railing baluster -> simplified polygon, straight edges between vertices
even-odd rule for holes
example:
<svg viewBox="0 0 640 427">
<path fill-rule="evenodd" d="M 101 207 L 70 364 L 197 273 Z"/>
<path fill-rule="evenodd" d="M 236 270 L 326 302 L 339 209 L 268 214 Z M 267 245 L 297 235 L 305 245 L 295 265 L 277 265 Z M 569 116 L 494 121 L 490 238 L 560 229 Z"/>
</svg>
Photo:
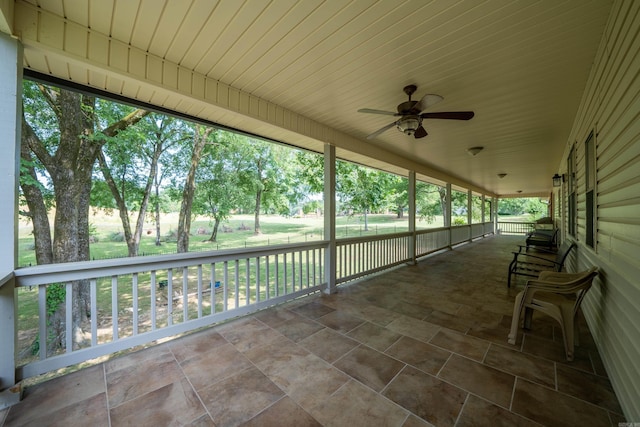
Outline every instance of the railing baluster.
<svg viewBox="0 0 640 427">
<path fill-rule="evenodd" d="M 216 288 L 216 263 L 212 261 L 211 266 L 211 296 L 210 294 L 211 300 L 211 314 L 215 314 L 216 310 L 216 292 L 218 291 Z"/>
<path fill-rule="evenodd" d="M 182 276 L 182 289 L 183 311 L 183 321 L 186 322 L 188 321 L 188 267 L 183 267 Z"/>
<path fill-rule="evenodd" d="M 152 331 L 156 329 L 156 290 L 156 271 L 152 269 L 151 274 L 150 304 L 151 310 L 151 329 Z"/>
<path fill-rule="evenodd" d="M 235 304 L 234 308 L 239 308 L 239 260 L 236 259 L 234 265 L 234 290 Z"/>
<path fill-rule="evenodd" d="M 65 327 L 66 333 L 65 352 L 70 353 L 73 349 L 73 290 L 71 282 L 65 284 Z"/>
<path fill-rule="evenodd" d="M 223 311 L 227 312 L 228 308 L 228 261 L 224 261 L 223 268 Z"/>
<path fill-rule="evenodd" d="M 265 258 L 265 276 L 266 284 L 265 282 L 266 294 L 266 298 L 267 300 L 271 298 L 270 287 L 270 257 L 268 254 Z"/>
<path fill-rule="evenodd" d="M 275 254 L 275 284 L 276 288 L 275 295 L 279 297 L 280 291 L 279 262 L 280 254 Z"/>
<path fill-rule="evenodd" d="M 132 293 L 133 305 L 132 309 L 133 309 L 132 315 L 133 325 L 133 334 L 134 336 L 138 334 L 138 273 L 133 273 L 132 278 Z"/>
<path fill-rule="evenodd" d="M 246 301 L 246 305 L 250 305 L 251 304 L 250 299 L 250 262 L 249 258 L 246 258 L 245 261 L 245 287 L 246 287 L 245 291 L 246 295 L 245 299 Z"/>
<path fill-rule="evenodd" d="M 97 279 L 90 279 L 90 310 L 91 320 L 90 318 L 91 326 L 91 346 L 96 346 L 98 342 L 97 327 Z"/>
<path fill-rule="evenodd" d="M 288 270 L 287 265 L 287 253 L 285 252 L 281 255 L 283 255 L 283 266 L 284 272 L 283 270 L 284 290 L 284 294 L 285 296 L 288 292 L 288 286 L 287 274 Z"/>
<path fill-rule="evenodd" d="M 111 278 L 112 296 L 112 341 L 117 341 L 119 337 L 118 336 L 118 276 L 114 274 Z"/>
<path fill-rule="evenodd" d="M 260 302 L 261 300 L 261 294 L 260 273 L 260 257 L 256 257 L 255 259 L 256 279 L 256 302 Z"/>
<path fill-rule="evenodd" d="M 197 318 L 201 318 L 202 316 L 202 308 L 203 300 L 202 302 L 203 290 L 203 286 L 202 280 L 203 282 L 202 269 L 202 264 L 198 264 L 197 271 L 198 278 L 197 279 Z"/>
<path fill-rule="evenodd" d="M 171 267 L 167 272 L 167 305 L 168 303 L 167 310 L 167 322 L 168 326 L 173 325 L 173 270 Z"/>
<path fill-rule="evenodd" d="M 47 328 L 48 318 L 48 312 L 47 308 L 46 299 L 47 285 L 39 285 L 38 288 L 39 296 L 38 294 L 39 302 L 38 306 L 39 310 L 39 343 L 40 359 L 43 360 L 47 357 L 47 339 L 48 333 Z"/>
</svg>

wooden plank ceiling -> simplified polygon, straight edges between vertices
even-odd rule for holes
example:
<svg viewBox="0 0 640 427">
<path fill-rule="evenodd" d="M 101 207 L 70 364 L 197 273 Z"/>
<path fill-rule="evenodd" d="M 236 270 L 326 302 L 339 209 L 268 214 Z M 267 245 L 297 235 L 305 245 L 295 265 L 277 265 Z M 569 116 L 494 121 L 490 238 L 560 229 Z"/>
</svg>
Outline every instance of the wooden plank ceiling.
<svg viewBox="0 0 640 427">
<path fill-rule="evenodd" d="M 23 30 L 36 11 L 64 18 L 64 24 L 76 30 L 66 33 L 66 44 L 78 43 L 78 49 L 96 48 L 86 46 L 86 31 L 94 32 L 141 51 L 303 116 L 371 148 L 377 159 L 339 149 L 341 156 L 397 172 L 406 167 L 396 160 L 389 165 L 380 153 L 389 153 L 423 165 L 490 195 L 537 195 L 550 193 L 552 176 L 560 164 L 585 85 L 612 5 L 610 0 L 490 0 L 486 1 L 312 0 L 16 0 L 14 18 L 16 33 Z M 316 150 L 323 145 L 270 125 L 242 119 L 232 112 L 210 108 L 178 93 L 159 94 L 143 80 L 134 84 L 118 79 L 108 66 L 96 71 L 96 65 L 47 45 L 42 21 L 37 44 L 24 36 L 26 68 L 191 114 L 231 126 Z M 395 111 L 396 105 L 407 99 L 401 88 L 411 83 L 419 86 L 414 100 L 429 92 L 441 95 L 444 100 L 426 111 L 473 110 L 476 116 L 471 121 L 425 120 L 428 137 L 416 140 L 392 128 L 371 141 L 364 137 L 394 120 L 388 116 L 358 113 L 359 108 Z M 467 154 L 468 147 L 483 146 L 484 150 L 474 158 Z M 496 174 L 507 173 L 502 180 Z"/>
</svg>

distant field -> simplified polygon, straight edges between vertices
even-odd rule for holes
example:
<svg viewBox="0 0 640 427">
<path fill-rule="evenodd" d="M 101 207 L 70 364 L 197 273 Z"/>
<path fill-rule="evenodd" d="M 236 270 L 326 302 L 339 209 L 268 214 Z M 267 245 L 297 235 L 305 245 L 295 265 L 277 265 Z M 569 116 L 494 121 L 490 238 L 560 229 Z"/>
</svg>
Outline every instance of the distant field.
<svg viewBox="0 0 640 427">
<path fill-rule="evenodd" d="M 324 217 L 312 215 L 302 217 L 286 217 L 278 215 L 261 215 L 260 219 L 262 234 L 254 235 L 254 215 L 235 215 L 221 225 L 216 242 L 208 242 L 212 231 L 212 223 L 206 218 L 198 217 L 192 222 L 190 244 L 190 251 L 202 251 L 292 243 L 319 240 L 323 238 Z M 95 241 L 90 246 L 92 260 L 127 257 L 127 249 L 125 241 L 117 241 L 122 228 L 117 212 L 110 214 L 99 211 L 91 214 L 90 221 Z M 339 238 L 408 231 L 408 217 L 400 218 L 393 214 L 368 215 L 368 231 L 364 227 L 363 215 L 341 216 L 337 218 L 336 233 Z M 177 228 L 178 213 L 172 213 L 161 216 L 161 246 L 155 246 L 156 236 L 155 226 L 152 222 L 146 224 L 141 240 L 139 255 L 167 254 L 176 252 L 175 232 Z M 35 253 L 31 223 L 20 222 L 19 235 L 19 267 L 35 265 Z M 418 221 L 417 228 L 442 227 L 443 221 L 439 216 L 434 222 Z"/>
</svg>

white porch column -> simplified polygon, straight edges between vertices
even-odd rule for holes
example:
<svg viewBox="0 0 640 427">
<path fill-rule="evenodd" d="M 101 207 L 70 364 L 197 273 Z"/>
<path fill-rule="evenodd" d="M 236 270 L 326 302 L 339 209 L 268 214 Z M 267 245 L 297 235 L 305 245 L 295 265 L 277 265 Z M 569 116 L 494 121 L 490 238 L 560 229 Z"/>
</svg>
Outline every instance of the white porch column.
<svg viewBox="0 0 640 427">
<path fill-rule="evenodd" d="M 16 295 L 14 287 L 13 272 L 17 265 L 18 233 L 18 207 L 19 163 L 21 131 L 22 54 L 22 47 L 18 41 L 0 32 L 0 104 L 0 183 L 0 198 L 3 202 L 3 207 L 0 211 L 0 227 L 2 231 L 2 238 L 0 242 L 0 391 L 15 385 L 15 345 L 17 332 L 16 311 Z M 4 405 L 0 399 L 0 410 Z"/>
<path fill-rule="evenodd" d="M 473 240 L 472 225 L 472 212 L 473 206 L 472 199 L 473 195 L 471 190 L 469 189 L 467 192 L 467 222 L 469 233 L 469 237 L 468 241 L 470 242 Z"/>
<path fill-rule="evenodd" d="M 446 202 L 445 206 L 446 212 L 443 212 L 444 226 L 449 228 L 449 239 L 448 246 L 450 250 L 452 247 L 452 232 L 451 228 L 452 222 L 452 188 L 451 183 L 446 183 Z"/>
<path fill-rule="evenodd" d="M 408 205 L 409 215 L 408 222 L 409 232 L 411 233 L 409 249 L 410 264 L 416 264 L 416 175 L 415 171 L 410 171 L 408 178 Z"/>
<path fill-rule="evenodd" d="M 324 292 L 328 294 L 335 292 L 336 282 L 336 203 L 336 196 L 335 192 L 336 182 L 336 163 L 335 146 L 329 144 L 325 144 L 324 155 L 324 239 L 330 242 L 325 252 L 324 267 L 324 274 L 327 285 Z"/>
</svg>

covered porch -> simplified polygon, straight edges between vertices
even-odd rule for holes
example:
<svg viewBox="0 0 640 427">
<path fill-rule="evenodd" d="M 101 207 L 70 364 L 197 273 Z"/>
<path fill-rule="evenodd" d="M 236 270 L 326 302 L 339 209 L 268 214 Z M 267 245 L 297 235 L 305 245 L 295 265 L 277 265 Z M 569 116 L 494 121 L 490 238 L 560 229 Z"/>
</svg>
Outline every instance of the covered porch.
<svg viewBox="0 0 640 427">
<path fill-rule="evenodd" d="M 58 424 L 113 425 L 368 425 L 405 426 L 432 425 L 616 425 L 625 420 L 589 330 L 581 316 L 580 343 L 573 362 L 566 362 L 559 329 L 548 319 L 534 316 L 534 329 L 518 336 L 517 346 L 506 344 L 516 289 L 506 287 L 507 266 L 523 236 L 497 236 L 476 240 L 424 258 L 415 265 L 405 265 L 337 287 L 335 294 L 318 293 L 197 331 L 191 334 L 132 352 L 28 388 L 22 402 L 0 413 L 1 426 L 40 425 L 54 419 Z"/>
</svg>

